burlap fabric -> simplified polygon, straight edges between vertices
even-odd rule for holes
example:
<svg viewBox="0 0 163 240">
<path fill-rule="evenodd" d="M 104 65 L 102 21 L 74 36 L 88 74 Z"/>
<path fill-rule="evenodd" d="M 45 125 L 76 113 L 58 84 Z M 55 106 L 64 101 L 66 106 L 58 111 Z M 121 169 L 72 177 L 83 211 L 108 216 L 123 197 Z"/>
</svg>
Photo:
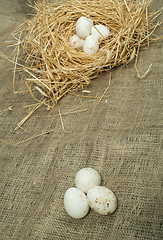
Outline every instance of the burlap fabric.
<svg viewBox="0 0 163 240">
<path fill-rule="evenodd" d="M 1 192 L 0 199 L 1 227 L 0 240 L 41 240 L 64 239 L 104 239 L 115 240 L 152 239 L 158 240 L 163 238 L 162 231 L 162 130 L 163 65 L 162 44 L 160 40 L 157 44 L 151 44 L 150 48 L 140 54 L 138 67 L 141 74 L 145 72 L 149 65 L 153 62 L 152 70 L 146 78 L 141 80 L 137 78 L 133 62 L 126 68 L 122 66 L 112 71 L 112 79 L 110 87 L 101 102 L 97 99 L 83 98 L 67 94 L 50 113 L 42 106 L 23 126 L 24 130 L 20 129 L 14 133 L 14 129 L 18 122 L 28 114 L 28 109 L 23 107 L 34 102 L 30 95 L 26 93 L 13 95 L 12 84 L 12 72 L 8 63 L 0 63 L 0 79 L 1 83 L 0 108 L 1 112 L 9 107 L 13 109 L 4 111 L 0 116 L 1 133 L 0 138 L 8 142 L 18 142 L 54 128 L 53 132 L 23 143 L 15 147 L 1 142 L 0 167 L 1 176 L 0 187 Z M 118 199 L 118 209 L 112 216 L 101 216 L 91 211 L 84 219 L 76 220 L 67 215 L 63 206 L 63 199 L 65 191 L 70 187 L 74 186 L 74 178 L 77 171 L 84 167 L 94 167 L 100 174 L 104 185 L 113 191 Z M 2 42 L 8 39 L 11 31 L 28 17 L 29 8 L 25 5 L 27 1 L 9 0 L 0 0 L 0 41 Z M 101 96 L 108 85 L 109 73 L 99 75 L 98 79 L 94 80 L 91 85 L 85 88 L 91 92 L 86 96 Z M 81 109 L 87 109 L 87 111 L 62 116 L 63 127 L 59 116 L 42 118 L 54 114 L 69 112 L 77 107 Z M 154 0 L 153 8 L 160 9 L 162 0 Z M 7 54 L 11 53 L 11 49 L 6 50 L 5 45 L 1 45 L 1 50 Z M 81 96 L 86 93 L 78 92 Z"/>
</svg>

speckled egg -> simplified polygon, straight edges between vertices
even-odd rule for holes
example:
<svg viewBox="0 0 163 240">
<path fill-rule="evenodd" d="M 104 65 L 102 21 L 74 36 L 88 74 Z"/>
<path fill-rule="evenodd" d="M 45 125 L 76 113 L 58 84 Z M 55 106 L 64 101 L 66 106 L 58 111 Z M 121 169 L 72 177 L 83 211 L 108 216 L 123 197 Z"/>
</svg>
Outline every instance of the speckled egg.
<svg viewBox="0 0 163 240">
<path fill-rule="evenodd" d="M 89 205 L 93 211 L 94 210 L 97 213 L 102 215 L 106 215 L 111 214 L 116 210 L 117 206 L 117 200 L 115 195 L 112 191 L 105 187 L 101 186 L 96 186 L 88 190 L 87 196 L 89 201 Z"/>
</svg>

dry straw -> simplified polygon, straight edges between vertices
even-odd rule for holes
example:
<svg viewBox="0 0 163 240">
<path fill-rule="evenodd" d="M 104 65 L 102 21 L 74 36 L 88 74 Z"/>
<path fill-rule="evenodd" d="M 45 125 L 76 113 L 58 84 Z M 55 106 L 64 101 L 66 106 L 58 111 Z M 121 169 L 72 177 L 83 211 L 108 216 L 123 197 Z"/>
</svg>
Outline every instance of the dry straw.
<svg viewBox="0 0 163 240">
<path fill-rule="evenodd" d="M 82 87 L 90 83 L 91 79 L 96 78 L 101 71 L 109 71 L 114 67 L 121 65 L 128 65 L 134 58 L 136 59 L 135 66 L 138 75 L 141 79 L 136 66 L 140 47 L 147 45 L 151 42 L 159 39 L 153 33 L 160 23 L 155 24 L 155 20 L 162 10 L 155 12 L 150 8 L 150 1 L 146 0 L 95 0 L 81 1 L 75 0 L 64 3 L 49 3 L 45 1 L 41 2 L 39 1 L 34 5 L 30 5 L 35 9 L 36 13 L 32 19 L 28 20 L 16 29 L 12 35 L 16 41 L 15 45 L 14 56 L 10 60 L 14 65 L 13 86 L 15 90 L 15 76 L 17 71 L 25 73 L 25 81 L 29 91 L 35 100 L 48 106 L 48 109 L 53 108 L 58 101 L 66 94 L 74 89 Z M 94 55 L 87 55 L 81 50 L 77 50 L 71 47 L 69 43 L 69 39 L 75 32 L 75 26 L 77 19 L 82 16 L 85 16 L 92 20 L 94 24 L 102 24 L 108 27 L 111 33 L 107 39 L 101 40 L 99 52 Z"/>
</svg>

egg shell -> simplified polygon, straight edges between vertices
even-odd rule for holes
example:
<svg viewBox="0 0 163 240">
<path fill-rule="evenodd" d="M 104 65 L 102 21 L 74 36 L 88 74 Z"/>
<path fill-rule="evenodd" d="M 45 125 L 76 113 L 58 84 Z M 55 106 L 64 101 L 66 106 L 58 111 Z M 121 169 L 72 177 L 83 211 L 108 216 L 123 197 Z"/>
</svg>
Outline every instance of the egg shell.
<svg viewBox="0 0 163 240">
<path fill-rule="evenodd" d="M 83 192 L 87 193 L 89 189 L 93 188 L 95 186 L 99 186 L 101 183 L 101 179 L 100 175 L 95 169 L 91 168 L 84 168 L 80 169 L 77 173 L 75 177 L 75 183 L 76 187 L 83 191 Z"/>
<path fill-rule="evenodd" d="M 89 205 L 93 211 L 94 210 L 97 213 L 102 215 L 106 215 L 111 214 L 116 210 L 117 206 L 117 200 L 115 195 L 112 191 L 105 187 L 101 186 L 95 186 L 95 187 L 89 190 L 87 194 L 88 199 L 89 201 Z"/>
<path fill-rule="evenodd" d="M 96 37 L 97 36 L 89 35 L 85 40 L 83 47 L 83 51 L 87 54 L 91 54 L 89 55 L 97 53 L 99 49 L 99 45 L 98 40 Z"/>
<path fill-rule="evenodd" d="M 109 36 L 110 32 L 108 28 L 103 25 L 99 24 L 101 25 L 98 25 L 92 26 L 91 31 L 91 35 L 93 35 L 97 37 L 99 39 L 105 38 Z"/>
<path fill-rule="evenodd" d="M 70 43 L 71 47 L 78 48 L 82 48 L 84 43 L 84 40 L 79 38 L 76 34 L 74 35 L 70 38 Z"/>
<path fill-rule="evenodd" d="M 85 217 L 88 213 L 89 209 L 89 202 L 87 196 L 79 189 L 72 187 L 73 188 L 69 188 L 65 193 L 64 198 L 64 205 L 65 209 L 68 214 L 69 215 L 74 218 L 81 218 Z"/>
<path fill-rule="evenodd" d="M 91 20 L 87 18 L 82 16 L 83 17 L 81 17 L 77 20 L 75 30 L 76 28 L 76 34 L 77 34 L 79 38 L 84 39 L 88 36 L 90 35 L 92 26 L 93 24 L 92 20 Z"/>
</svg>

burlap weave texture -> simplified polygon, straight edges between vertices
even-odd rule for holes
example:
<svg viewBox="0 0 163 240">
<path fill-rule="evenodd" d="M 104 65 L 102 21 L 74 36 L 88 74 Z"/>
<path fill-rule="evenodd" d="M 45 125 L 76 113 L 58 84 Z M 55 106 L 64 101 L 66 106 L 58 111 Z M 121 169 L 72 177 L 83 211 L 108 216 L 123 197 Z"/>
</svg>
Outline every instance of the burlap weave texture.
<svg viewBox="0 0 163 240">
<path fill-rule="evenodd" d="M 102 101 L 97 99 L 83 98 L 68 94 L 50 113 L 42 107 L 23 125 L 24 131 L 20 129 L 14 133 L 17 123 L 27 115 L 28 111 L 24 106 L 35 103 L 28 93 L 12 95 L 12 71 L 6 69 L 12 66 L 7 63 L 0 63 L 1 98 L 0 105 L 0 111 L 12 106 L 12 111 L 8 110 L 3 112 L 0 116 L 1 133 L 0 138 L 8 142 L 18 142 L 54 128 L 54 131 L 16 146 L 0 143 L 0 161 L 1 177 L 0 188 L 1 192 L 0 199 L 0 240 L 19 240 L 86 239 L 131 240 L 138 239 L 142 240 L 149 239 L 158 240 L 163 238 L 162 227 L 162 212 L 163 206 L 162 195 L 162 131 L 163 121 L 162 117 L 163 97 L 163 65 L 162 42 L 152 43 L 149 49 L 143 50 L 140 54 L 138 66 L 140 73 L 144 73 L 153 61 L 153 66 L 151 71 L 145 79 L 138 79 L 134 68 L 134 62 L 127 67 L 122 67 L 112 70 L 112 79 L 111 84 Z M 63 206 L 63 197 L 67 188 L 74 186 L 74 178 L 77 171 L 84 167 L 93 167 L 99 172 L 102 178 L 102 184 L 110 189 L 116 194 L 118 201 L 117 211 L 112 216 L 101 216 L 91 211 L 85 218 L 78 220 L 72 218 L 67 215 Z M 26 1 L 0 0 L 0 43 L 9 38 L 9 34 L 23 21 L 28 17 L 30 10 L 26 5 Z M 85 89 L 90 91 L 90 95 L 78 91 L 79 95 L 101 96 L 108 85 L 109 79 L 109 73 L 103 73 Z M 79 106 L 86 111 L 63 115 L 64 130 L 59 116 L 42 118 L 54 114 L 69 112 Z M 153 9 L 160 9 L 162 5 L 162 0 L 154 0 Z M 6 49 L 4 45 L 0 45 L 1 50 L 7 54 L 11 53 L 11 49 Z M 158 30 L 159 35 L 162 30 Z M 158 18 L 161 22 L 162 17 Z"/>
</svg>

